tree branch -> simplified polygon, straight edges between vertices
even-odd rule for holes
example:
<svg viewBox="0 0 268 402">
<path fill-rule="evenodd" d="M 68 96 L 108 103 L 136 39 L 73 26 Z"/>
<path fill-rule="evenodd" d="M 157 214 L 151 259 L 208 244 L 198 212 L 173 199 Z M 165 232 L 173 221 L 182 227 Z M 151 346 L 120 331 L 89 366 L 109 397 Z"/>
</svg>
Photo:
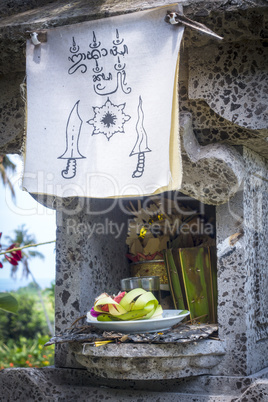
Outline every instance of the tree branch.
<svg viewBox="0 0 268 402">
<path fill-rule="evenodd" d="M 38 243 L 36 244 L 31 244 L 20 247 L 16 247 L 8 250 L 2 251 L 0 251 L 0 255 L 3 255 L 7 253 L 13 253 L 11 252 L 22 250 L 26 248 L 35 247 L 42 245 L 53 243 L 57 242 L 55 241 L 57 240 L 53 240 L 51 241 Z"/>
</svg>

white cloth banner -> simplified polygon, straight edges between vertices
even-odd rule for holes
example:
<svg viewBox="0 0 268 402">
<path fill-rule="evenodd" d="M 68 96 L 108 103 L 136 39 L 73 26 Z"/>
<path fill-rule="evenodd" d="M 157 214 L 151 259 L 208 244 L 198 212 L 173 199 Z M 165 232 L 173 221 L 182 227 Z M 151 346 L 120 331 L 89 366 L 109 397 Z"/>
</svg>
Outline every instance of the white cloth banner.
<svg viewBox="0 0 268 402">
<path fill-rule="evenodd" d="M 152 10 L 119 16 L 53 29 L 47 31 L 47 42 L 34 46 L 29 40 L 27 44 L 27 127 L 26 151 L 23 186 L 30 193 L 48 194 L 61 197 L 78 196 L 103 198 L 114 197 L 141 196 L 179 188 L 181 183 L 181 165 L 178 135 L 177 83 L 179 50 L 184 28 L 165 23 L 166 8 Z"/>
</svg>

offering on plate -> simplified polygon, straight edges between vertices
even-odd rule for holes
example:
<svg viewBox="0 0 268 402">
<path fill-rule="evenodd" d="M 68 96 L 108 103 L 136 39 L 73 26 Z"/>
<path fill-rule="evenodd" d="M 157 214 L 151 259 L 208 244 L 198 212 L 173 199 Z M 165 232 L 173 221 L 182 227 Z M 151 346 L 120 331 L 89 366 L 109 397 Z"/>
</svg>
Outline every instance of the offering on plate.
<svg viewBox="0 0 268 402">
<path fill-rule="evenodd" d="M 163 310 L 158 301 L 152 293 L 140 288 L 136 288 L 128 292 L 119 292 L 118 296 L 111 297 L 107 293 L 103 293 L 96 298 L 94 305 L 90 312 L 87 313 L 88 317 L 92 316 L 97 318 L 98 321 L 117 321 L 140 320 L 145 320 L 153 318 L 159 318 L 162 316 Z"/>
</svg>

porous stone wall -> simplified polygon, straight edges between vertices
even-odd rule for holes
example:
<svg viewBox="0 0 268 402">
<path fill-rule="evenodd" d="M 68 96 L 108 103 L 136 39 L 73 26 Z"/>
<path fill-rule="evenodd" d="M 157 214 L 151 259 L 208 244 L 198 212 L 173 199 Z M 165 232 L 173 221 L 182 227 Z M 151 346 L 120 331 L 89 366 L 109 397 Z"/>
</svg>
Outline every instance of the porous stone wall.
<svg viewBox="0 0 268 402">
<path fill-rule="evenodd" d="M 62 333 L 68 327 L 79 317 L 87 313 L 94 303 L 94 299 L 105 290 L 110 294 L 117 293 L 120 287 L 120 279 L 129 276 L 129 267 L 125 255 L 127 251 L 125 242 L 128 227 L 127 220 L 129 216 L 124 204 L 121 200 L 108 200 L 80 199 L 63 205 L 62 210 L 57 213 L 56 281 L 55 294 L 56 299 L 55 316 L 56 334 Z M 73 353 L 66 344 L 56 346 L 55 365 L 59 367 L 82 367 L 77 362 Z"/>
<path fill-rule="evenodd" d="M 183 182 L 181 188 L 181 192 L 201 201 L 206 204 L 218 205 L 224 203 L 232 197 L 238 190 L 244 177 L 244 162 L 243 158 L 233 147 L 216 143 L 200 146 L 194 134 L 192 120 L 192 115 L 188 113 L 180 113 L 181 152 L 183 164 Z"/>
<path fill-rule="evenodd" d="M 0 149 L 2 154 L 12 153 L 16 153 L 20 152 L 22 146 L 25 124 L 25 117 L 24 104 L 20 92 L 20 86 L 22 83 L 25 75 L 21 73 L 12 73 L 7 76 L 0 74 L 0 91 L 1 95 L 0 100 Z"/>
<path fill-rule="evenodd" d="M 265 187 L 267 144 L 267 123 L 264 107 L 266 100 L 267 70 L 264 62 L 267 41 L 265 37 L 267 18 L 267 10 L 258 8 L 249 10 L 213 11 L 210 17 L 203 12 L 193 16 L 226 38 L 223 44 L 192 31 L 186 31 L 184 47 L 181 55 L 180 90 L 181 126 L 185 132 L 183 122 L 186 116 L 193 120 L 191 129 L 201 143 L 196 145 L 196 154 L 188 143 L 182 145 L 190 150 L 184 154 L 185 180 L 181 191 L 207 203 L 212 203 L 216 193 L 214 205 L 226 201 L 228 197 L 220 201 L 220 191 L 227 185 L 234 185 L 233 197 L 230 202 L 217 207 L 217 242 L 219 246 L 229 237 L 238 233 L 237 242 L 226 253 L 222 252 L 218 261 L 219 316 L 220 338 L 226 342 L 226 355 L 213 371 L 216 375 L 248 375 L 265 367 L 267 359 L 267 321 L 255 326 L 255 305 L 264 305 L 266 301 L 265 290 L 261 291 L 261 301 L 255 304 L 254 292 L 257 284 L 265 274 L 260 264 L 267 258 L 267 244 L 264 236 L 257 247 L 258 256 L 254 258 L 248 256 L 249 250 L 256 250 L 256 240 L 249 229 L 247 219 L 253 220 L 248 207 L 253 189 L 249 187 L 249 181 L 253 180 L 252 171 L 263 170 L 259 179 Z M 216 143 L 214 158 L 207 152 L 204 159 L 200 158 L 204 147 L 218 142 L 237 147 L 228 154 L 228 148 L 217 148 Z M 214 172 L 215 185 L 206 196 L 207 187 L 197 191 L 198 183 L 214 180 L 208 178 Z M 67 237 L 66 226 L 57 244 L 61 254 L 62 245 L 68 245 L 72 241 Z M 64 351 L 57 360 L 57 364 L 66 367 Z M 223 154 L 224 169 L 218 168 L 221 150 Z M 69 307 L 62 305 L 62 300 L 58 299 L 59 309 L 66 312 Z M 76 215 L 75 219 L 92 220 L 82 212 L 82 216 Z M 121 263 L 123 257 L 118 254 L 114 260 L 116 265 Z M 232 169 L 233 177 L 225 170 L 233 164 L 238 164 Z M 58 320 L 58 330 L 69 324 L 68 320 L 63 324 Z M 81 250 L 75 253 L 75 260 L 81 258 Z M 241 184 L 242 174 L 244 170 L 246 177 L 245 183 Z M 90 293 L 89 298 L 97 295 L 98 288 Z M 92 238 L 93 244 L 94 250 L 100 250 Z M 256 19 L 260 15 L 260 23 L 255 27 Z M 108 236 L 99 243 L 111 241 Z M 202 170 L 198 167 L 201 159 L 203 164 Z M 195 185 L 190 188 L 191 180 L 195 180 Z M 251 244 L 251 248 L 246 249 L 244 244 Z M 225 179 L 221 179 L 221 172 L 225 173 Z M 256 53 L 255 62 L 251 52 Z M 186 136 L 189 141 L 189 129 Z M 267 208 L 264 201 L 262 208 Z M 253 350 L 257 351 L 254 358 Z M 246 39 L 248 46 L 244 47 Z M 239 166 L 240 159 L 244 160 Z M 229 196 L 231 191 L 226 189 Z"/>
<path fill-rule="evenodd" d="M 227 203 L 216 207 L 216 214 L 218 257 L 218 316 L 220 341 L 224 341 L 225 351 L 213 368 L 213 375 L 237 375 L 248 376 L 266 368 L 268 359 L 268 341 L 267 298 L 267 274 L 266 270 L 267 252 L 267 172 L 265 159 L 247 148 L 242 148 L 241 153 L 245 164 L 246 178 L 235 196 Z M 58 221 L 57 284 L 57 309 L 56 313 L 57 329 L 59 333 L 69 326 L 74 319 L 88 311 L 95 297 L 105 289 L 109 292 L 118 290 L 120 278 L 130 275 L 125 257 L 125 242 L 127 221 L 128 217 L 126 208 L 122 209 L 122 205 L 115 205 L 110 209 L 112 202 L 95 200 L 88 205 L 83 205 L 80 211 L 70 217 L 67 212 L 58 215 L 63 221 Z M 78 367 L 73 351 L 69 352 L 66 344 L 58 347 L 56 363 L 59 367 Z M 123 228 L 121 234 L 115 240 L 115 233 L 104 234 L 93 231 L 106 221 L 106 225 L 118 223 Z M 96 212 L 109 208 L 109 212 L 102 215 Z M 213 351 L 205 348 L 203 352 L 213 356 Z M 208 368 L 204 366 L 201 370 L 204 374 Z M 128 356 L 122 356 L 120 365 L 124 360 Z"/>
<path fill-rule="evenodd" d="M 266 65 L 267 43 L 267 28 L 268 14 L 265 0 L 243 2 L 238 0 L 230 2 L 214 1 L 198 1 L 182 0 L 179 4 L 185 15 L 205 24 L 224 38 L 223 42 L 186 27 L 181 55 L 180 70 L 180 110 L 192 114 L 193 130 L 201 146 L 217 142 L 220 153 L 220 142 L 232 145 L 244 145 L 266 157 L 268 152 L 267 143 L 267 69 Z M 90 2 L 90 8 L 87 1 L 81 0 L 66 5 L 64 1 L 40 1 L 36 4 L 29 0 L 25 2 L 17 1 L 1 5 L 0 34 L 0 48 L 1 52 L 0 65 L 0 85 L 2 92 L 0 103 L 1 122 L 0 129 L 0 153 L 15 153 L 21 151 L 24 129 L 24 105 L 21 98 L 20 85 L 24 80 L 25 72 L 25 43 L 30 31 L 47 29 L 80 22 L 169 4 L 169 1 L 153 0 L 145 3 L 138 0 L 130 3 L 110 0 Z M 209 175 L 203 175 L 202 180 L 205 184 L 201 190 L 198 181 L 188 175 L 190 169 L 193 173 L 200 168 L 191 158 L 183 158 L 185 174 L 181 191 L 206 203 L 219 204 L 228 200 L 241 179 L 243 169 L 242 165 L 225 178 L 231 185 L 224 185 L 219 194 L 219 183 L 216 187 L 211 181 L 213 170 L 217 171 L 218 165 L 210 155 L 201 160 Z M 228 168 L 222 158 L 222 170 Z M 230 159 L 227 155 L 227 166 Z"/>
<path fill-rule="evenodd" d="M 217 206 L 218 283 L 219 293 L 218 305 L 219 335 L 226 345 L 226 354 L 212 373 L 217 376 L 218 388 L 225 383 L 219 376 L 235 376 L 241 387 L 245 387 L 245 377 L 267 366 L 268 335 L 267 300 L 268 279 L 266 267 L 267 255 L 267 157 L 268 153 L 267 130 L 267 85 L 268 9 L 266 0 L 199 1 L 183 0 L 184 13 L 189 17 L 206 25 L 225 39 L 221 42 L 186 28 L 180 61 L 180 112 L 192 119 L 192 132 L 197 138 L 194 155 L 184 150 L 185 173 L 182 191 L 203 201 Z M 77 226 L 91 228 L 106 220 L 120 224 L 127 223 L 127 215 L 123 215 L 118 205 L 104 215 L 97 213 L 99 207 L 108 208 L 111 202 L 94 200 L 83 204 L 82 200 L 74 200 L 57 212 L 56 330 L 60 333 L 92 305 L 93 300 L 102 290 L 117 291 L 120 277 L 128 275 L 128 267 L 125 259 L 125 231 L 118 237 L 95 233 L 91 238 L 86 230 L 77 231 Z M 140 1 L 98 0 L 90 2 L 83 0 L 67 3 L 62 0 L 37 2 L 29 0 L 2 3 L 0 25 L 0 86 L 1 90 L 0 123 L 0 153 L 19 152 L 22 146 L 24 105 L 21 100 L 20 87 L 25 75 L 25 42 L 29 35 L 28 31 L 46 29 L 167 4 L 168 1 Z M 219 164 L 219 153 L 208 162 L 199 157 L 205 146 L 216 145 L 223 156 L 225 168 L 218 171 L 227 173 L 229 168 L 233 173 L 219 184 L 216 177 L 210 176 Z M 56 363 L 58 367 L 81 367 L 76 361 L 73 353 L 64 346 L 57 348 Z M 200 192 L 200 177 L 203 181 L 214 179 L 215 187 L 208 193 L 205 185 Z M 202 163 L 202 175 L 198 176 L 198 163 Z M 224 189 L 223 183 L 227 185 L 224 198 L 219 191 Z M 243 170 L 245 174 L 245 181 L 241 184 Z M 233 147 L 229 153 L 227 145 Z M 58 205 L 50 201 L 50 206 Z"/>
<path fill-rule="evenodd" d="M 258 371 L 267 366 L 268 358 L 268 342 L 267 291 L 268 279 L 266 266 L 268 257 L 267 244 L 267 216 L 268 212 L 267 193 L 268 188 L 266 160 L 247 148 L 243 150 L 246 171 L 245 180 L 240 190 L 230 202 L 216 208 L 216 217 L 218 245 L 218 282 L 219 293 L 218 300 L 219 338 L 227 340 L 225 362 L 223 362 L 224 374 L 248 375 Z M 225 239 L 228 239 L 228 244 L 232 243 L 230 236 L 233 236 L 233 245 L 223 251 L 221 246 Z"/>
</svg>

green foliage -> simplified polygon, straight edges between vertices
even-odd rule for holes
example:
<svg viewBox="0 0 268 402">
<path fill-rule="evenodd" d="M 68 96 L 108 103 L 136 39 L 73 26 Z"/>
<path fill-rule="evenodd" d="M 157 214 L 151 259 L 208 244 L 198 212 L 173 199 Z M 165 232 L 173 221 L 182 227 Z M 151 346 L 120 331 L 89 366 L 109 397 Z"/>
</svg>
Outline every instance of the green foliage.
<svg viewBox="0 0 268 402">
<path fill-rule="evenodd" d="M 9 293 L 4 292 L 0 292 L 0 310 L 4 310 L 4 311 L 12 313 L 16 313 L 18 309 L 18 303 L 16 299 Z"/>
<path fill-rule="evenodd" d="M 18 367 L 42 367 L 49 366 L 54 364 L 54 345 L 44 348 L 44 344 L 49 340 L 49 335 L 41 336 L 39 333 L 35 340 L 29 339 L 24 338 L 26 337 L 20 337 L 18 341 L 14 342 L 14 340 L 10 339 L 5 343 L 0 345 L 0 370 L 5 368 Z"/>
<path fill-rule="evenodd" d="M 35 283 L 31 283 L 26 287 L 22 288 L 11 294 L 15 295 L 19 305 L 17 314 L 6 313 L 0 310 L 0 368 L 15 367 L 42 367 L 54 364 L 54 347 L 49 347 L 44 349 L 43 345 L 50 339 L 49 332 L 43 310 Z M 52 287 L 42 291 L 43 298 L 50 320 L 54 321 L 54 307 L 52 301 L 53 284 Z"/>
<path fill-rule="evenodd" d="M 23 287 L 20 287 L 16 292 L 16 297 L 20 295 L 32 296 L 35 297 L 37 293 L 37 287 L 36 283 L 32 282 L 30 282 L 27 286 Z"/>
<path fill-rule="evenodd" d="M 13 198 L 15 198 L 15 192 L 12 184 L 9 178 L 7 173 L 9 172 L 13 173 L 16 171 L 16 167 L 14 163 L 10 160 L 8 156 L 4 155 L 0 155 L 0 177 L 2 182 L 4 186 L 7 186 L 10 190 Z"/>
<path fill-rule="evenodd" d="M 45 320 L 44 320 L 42 311 L 39 307 L 37 303 L 37 299 L 32 295 L 21 294 L 17 296 L 19 306 L 16 315 L 0 313 L 0 335 L 4 342 L 8 342 L 8 339 L 12 339 L 18 341 L 21 336 L 32 339 L 40 333 L 40 334 L 44 335 L 48 332 Z"/>
<path fill-rule="evenodd" d="M 24 224 L 14 231 L 14 236 L 11 237 L 9 236 L 4 237 L 10 242 L 13 243 L 18 244 L 21 246 L 25 246 L 33 244 L 36 244 L 36 239 L 34 235 L 29 233 L 27 227 L 26 229 Z M 24 250 L 22 254 L 28 258 L 39 257 L 39 258 L 44 259 L 44 255 L 42 253 L 35 250 Z"/>
</svg>

